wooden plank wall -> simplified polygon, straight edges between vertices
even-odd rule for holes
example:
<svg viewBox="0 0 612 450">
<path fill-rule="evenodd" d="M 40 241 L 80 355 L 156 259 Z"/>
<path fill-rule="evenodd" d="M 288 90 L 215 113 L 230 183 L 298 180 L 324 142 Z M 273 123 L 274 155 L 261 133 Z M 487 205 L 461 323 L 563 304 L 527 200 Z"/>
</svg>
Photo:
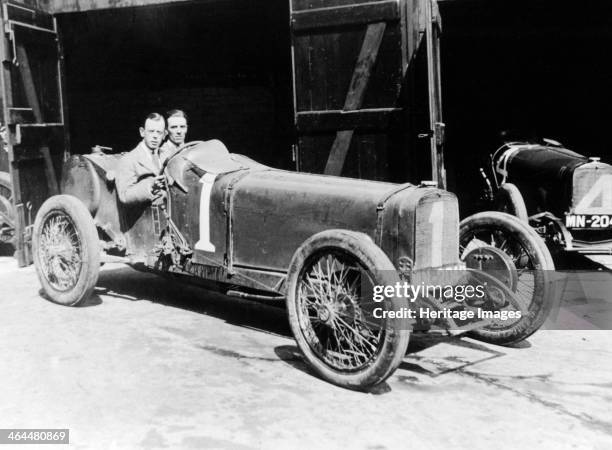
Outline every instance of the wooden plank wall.
<svg viewBox="0 0 612 450">
<path fill-rule="evenodd" d="M 53 6 L 53 0 L 10 0 L 10 3 L 23 6 L 29 8 L 46 12 L 51 13 Z"/>
<path fill-rule="evenodd" d="M 296 120 L 298 136 L 299 170 L 311 172 L 371 179 L 385 180 L 391 178 L 390 153 L 401 151 L 401 121 L 402 107 L 400 98 L 403 82 L 405 37 L 403 33 L 401 11 L 404 2 L 375 2 L 364 0 L 293 0 L 293 13 L 292 17 L 296 86 Z"/>
<path fill-rule="evenodd" d="M 184 2 L 194 0 L 38 0 L 48 4 L 47 10 L 52 13 L 63 13 L 80 12 L 105 9 L 112 9 L 130 7 L 148 6 Z M 198 0 L 200 2 L 205 3 L 209 0 Z"/>
</svg>

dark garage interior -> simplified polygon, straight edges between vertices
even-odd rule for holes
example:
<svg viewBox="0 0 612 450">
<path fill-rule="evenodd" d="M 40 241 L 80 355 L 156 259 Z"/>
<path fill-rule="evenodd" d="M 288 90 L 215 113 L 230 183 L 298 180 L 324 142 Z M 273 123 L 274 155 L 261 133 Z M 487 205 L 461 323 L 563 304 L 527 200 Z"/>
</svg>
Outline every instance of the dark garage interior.
<svg viewBox="0 0 612 450">
<path fill-rule="evenodd" d="M 608 62 L 612 39 L 612 3 L 600 0 L 581 2 L 559 2 L 547 0 L 512 1 L 508 0 L 450 0 L 440 2 L 443 20 L 442 53 L 442 72 L 445 121 L 447 125 L 446 157 L 449 173 L 455 176 L 453 189 L 458 193 L 464 214 L 477 209 L 479 190 L 485 185 L 478 180 L 478 167 L 487 161 L 488 155 L 502 144 L 501 131 L 507 131 L 510 140 L 545 138 L 557 140 L 570 149 L 589 156 L 599 156 L 605 161 L 612 162 L 609 131 L 612 118 L 612 67 Z"/>
<path fill-rule="evenodd" d="M 57 15 L 65 54 L 65 68 L 72 148 L 73 153 L 85 153 L 95 144 L 111 147 L 116 151 L 128 151 L 139 142 L 138 126 L 150 111 L 164 112 L 173 108 L 185 109 L 190 119 L 189 140 L 221 139 L 232 152 L 247 154 L 265 163 L 286 168 L 291 160 L 292 124 L 291 75 L 288 6 L 287 0 L 246 1 L 232 2 L 217 0 L 61 14 Z"/>
<path fill-rule="evenodd" d="M 231 150 L 280 168 L 294 168 L 290 146 L 296 141 L 293 127 L 288 2 L 284 0 L 188 2 L 175 4 L 60 14 L 56 15 L 63 36 L 72 152 L 86 152 L 96 143 L 122 151 L 130 150 L 139 140 L 137 128 L 146 112 L 182 106 L 190 116 L 190 139 L 220 138 Z M 579 152 L 612 160 L 607 132 L 612 110 L 612 70 L 605 59 L 612 41 L 612 5 L 601 0 L 579 4 L 546 0 L 515 1 L 503 0 L 448 0 L 439 2 L 443 20 L 442 51 L 442 89 L 444 114 L 447 127 L 446 159 L 449 188 L 459 195 L 463 215 L 477 209 L 481 186 L 477 169 L 502 142 L 501 131 L 512 139 L 550 137 Z M 418 181 L 431 177 L 426 173 L 421 176 L 393 174 L 393 181 Z M 393 166 L 400 156 L 388 155 Z"/>
</svg>

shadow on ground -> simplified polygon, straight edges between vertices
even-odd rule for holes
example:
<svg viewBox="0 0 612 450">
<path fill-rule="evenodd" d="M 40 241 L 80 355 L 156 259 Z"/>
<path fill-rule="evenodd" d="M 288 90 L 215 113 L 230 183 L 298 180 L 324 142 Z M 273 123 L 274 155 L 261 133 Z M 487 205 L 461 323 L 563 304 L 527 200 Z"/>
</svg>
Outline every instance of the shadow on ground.
<svg viewBox="0 0 612 450">
<path fill-rule="evenodd" d="M 228 296 L 216 291 L 162 277 L 125 268 L 102 271 L 93 298 L 94 302 L 102 296 L 110 296 L 114 298 L 132 301 L 149 301 L 219 318 L 231 324 L 284 336 L 291 337 L 291 333 L 284 308 L 284 301 L 269 301 L 269 304 Z"/>
<path fill-rule="evenodd" d="M 0 257 L 5 256 L 13 256 L 15 250 L 13 246 L 9 244 L 4 243 L 0 243 Z"/>
<path fill-rule="evenodd" d="M 94 295 L 84 306 L 88 307 L 101 305 L 104 296 L 127 301 L 148 301 L 218 318 L 230 324 L 266 333 L 292 338 L 283 301 L 269 301 L 265 303 L 227 296 L 217 291 L 206 289 L 167 278 L 122 267 L 118 269 L 109 269 L 102 271 Z M 444 332 L 427 333 L 417 332 L 411 335 L 410 342 L 404 361 L 400 365 L 401 377 L 411 379 L 411 374 L 435 377 L 460 370 L 482 361 L 503 356 L 502 347 L 498 351 L 479 343 L 462 339 L 461 336 L 451 336 Z M 305 362 L 301 353 L 296 345 L 284 345 L 274 348 L 277 358 L 295 369 L 319 378 Z M 437 345 L 449 347 L 448 357 L 432 359 L 422 355 Z M 461 353 L 461 349 L 481 353 L 475 360 L 463 360 L 452 353 Z M 367 392 L 373 394 L 384 394 L 392 389 L 384 383 Z M 205 349 L 211 351 L 232 353 L 231 349 Z"/>
</svg>

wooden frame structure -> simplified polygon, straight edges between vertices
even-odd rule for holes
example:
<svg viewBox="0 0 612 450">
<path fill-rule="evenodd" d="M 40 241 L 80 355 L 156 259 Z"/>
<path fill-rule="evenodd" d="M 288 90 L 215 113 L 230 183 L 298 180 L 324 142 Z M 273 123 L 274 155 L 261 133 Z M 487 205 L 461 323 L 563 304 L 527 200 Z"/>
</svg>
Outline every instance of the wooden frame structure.
<svg viewBox="0 0 612 450">
<path fill-rule="evenodd" d="M 288 0 L 290 15 L 294 117 L 296 140 L 294 151 L 297 170 L 372 179 L 386 180 L 390 171 L 389 154 L 407 155 L 416 151 L 408 145 L 409 134 L 429 139 L 431 178 L 441 187 L 445 187 L 443 148 L 444 138 L 441 105 L 438 37 L 440 23 L 436 0 Z M 0 0 L 3 31 L 0 47 L 3 67 L 1 77 L 2 117 L 8 131 L 8 148 L 16 226 L 17 258 L 20 265 L 30 264 L 31 260 L 29 240 L 35 214 L 44 200 L 57 192 L 63 164 L 70 156 L 62 75 L 63 59 L 55 13 L 179 2 L 184 0 L 123 1 L 55 0 Z M 420 114 L 428 117 L 428 129 L 408 130 L 413 107 L 406 99 L 405 91 L 411 89 L 408 72 L 418 52 L 426 48 L 427 62 L 428 103 Z M 429 177 L 420 171 L 421 179 Z M 204 6 L 210 0 L 200 0 Z"/>
<path fill-rule="evenodd" d="M 68 138 L 66 131 L 62 76 L 62 58 L 55 18 L 37 7 L 33 2 L 13 2 L 2 0 L 0 10 L 3 23 L 3 35 L 0 41 L 0 52 L 2 59 L 1 87 L 2 93 L 2 121 L 7 127 L 7 147 L 16 225 L 16 256 L 20 267 L 32 262 L 30 243 L 31 231 L 36 212 L 45 199 L 59 192 L 58 181 L 62 164 L 69 154 Z"/>
<path fill-rule="evenodd" d="M 422 137 L 430 138 L 431 178 L 441 187 L 445 187 L 445 179 L 443 153 L 444 129 L 441 114 L 438 35 L 440 30 L 440 21 L 436 2 L 432 0 L 290 0 L 291 13 L 295 121 L 298 137 L 298 169 L 332 175 L 344 175 L 375 179 L 386 179 L 390 168 L 386 167 L 388 152 L 403 152 L 392 139 L 392 135 L 406 133 L 408 116 L 413 113 L 402 92 L 410 88 L 407 79 L 409 67 L 423 44 L 427 53 L 428 111 L 430 126 L 428 130 L 419 130 Z M 347 167 L 347 156 L 351 152 L 359 167 Z"/>
</svg>

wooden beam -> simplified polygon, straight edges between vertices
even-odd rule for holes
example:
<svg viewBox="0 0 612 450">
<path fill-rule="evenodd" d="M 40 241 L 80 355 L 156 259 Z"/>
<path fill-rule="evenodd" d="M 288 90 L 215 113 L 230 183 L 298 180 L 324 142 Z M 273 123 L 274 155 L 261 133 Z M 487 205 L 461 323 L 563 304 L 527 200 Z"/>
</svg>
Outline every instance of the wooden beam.
<svg viewBox="0 0 612 450">
<path fill-rule="evenodd" d="M 349 25 L 391 21 L 399 19 L 398 1 L 379 1 L 370 3 L 307 10 L 294 12 L 291 20 L 294 31 L 301 31 L 326 27 L 333 27 L 341 25 Z"/>
<path fill-rule="evenodd" d="M 25 48 L 22 44 L 17 43 L 16 49 L 17 51 L 17 58 L 19 62 L 19 71 L 22 79 L 27 101 L 34 115 L 36 122 L 41 123 L 43 122 L 43 118 L 41 109 L 29 62 L 28 54 Z"/>
<path fill-rule="evenodd" d="M 55 195 L 59 194 L 59 187 L 58 182 L 53 164 L 50 153 L 50 149 L 47 145 L 43 145 L 40 149 L 41 154 L 44 161 L 45 170 L 45 174 L 47 179 L 47 184 L 49 192 L 49 196 Z"/>
<path fill-rule="evenodd" d="M 337 110 L 315 111 L 303 111 L 297 113 L 297 127 L 299 132 L 350 130 L 360 129 L 379 130 L 387 128 L 395 116 L 404 110 L 400 108 L 376 108 L 374 109 L 363 109 L 352 111 Z"/>
<path fill-rule="evenodd" d="M 353 74 L 343 109 L 346 111 L 356 110 L 361 107 L 372 69 L 377 58 L 378 52 L 386 27 L 385 21 L 368 25 L 359 56 Z M 353 136 L 354 130 L 344 130 L 338 132 L 334 141 L 325 169 L 324 174 L 339 175 L 341 174 L 345 159 Z"/>
<path fill-rule="evenodd" d="M 165 4 L 180 3 L 194 0 L 48 0 L 49 4 L 48 11 L 54 14 L 59 13 L 79 12 L 104 9 L 113 9 L 129 7 L 147 6 Z M 198 3 L 210 3 L 214 0 L 198 0 Z"/>
<path fill-rule="evenodd" d="M 37 10 L 49 12 L 50 8 L 50 3 L 54 0 L 10 0 L 13 5 L 20 6 L 27 9 Z"/>
<path fill-rule="evenodd" d="M 42 28 L 49 30 L 54 30 L 53 18 L 49 13 L 49 7 L 48 3 L 42 6 L 31 2 L 19 4 L 13 1 L 6 4 L 6 10 L 7 16 L 4 20 L 9 20 Z"/>
<path fill-rule="evenodd" d="M 19 124 L 30 123 L 37 122 L 33 112 L 32 108 L 14 108 L 8 107 L 8 113 L 9 117 L 8 122 L 10 124 Z"/>
</svg>

